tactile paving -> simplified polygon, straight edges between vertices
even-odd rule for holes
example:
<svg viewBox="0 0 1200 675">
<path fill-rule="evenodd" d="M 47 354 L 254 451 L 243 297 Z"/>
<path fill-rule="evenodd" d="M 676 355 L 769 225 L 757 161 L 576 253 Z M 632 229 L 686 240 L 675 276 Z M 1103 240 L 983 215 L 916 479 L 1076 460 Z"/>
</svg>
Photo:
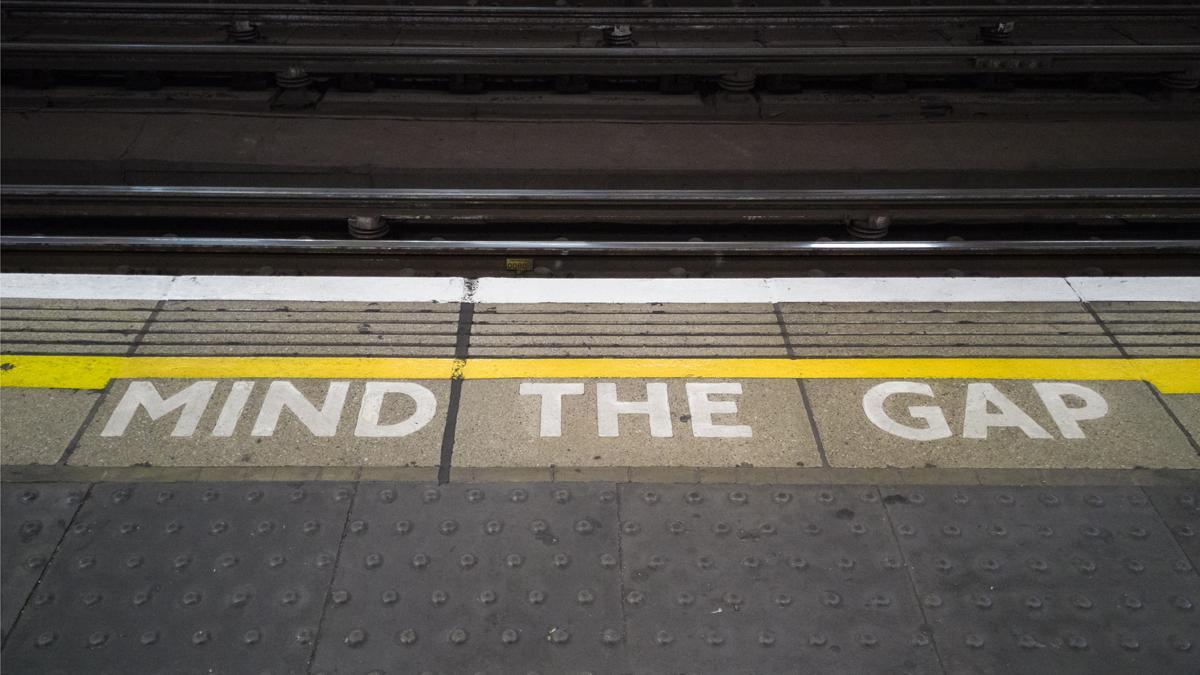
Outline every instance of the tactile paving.
<svg viewBox="0 0 1200 675">
<path fill-rule="evenodd" d="M 1196 672 L 1200 657 L 1200 620 L 1195 604 L 1200 601 L 1200 580 L 1140 488 L 973 488 L 911 487 L 883 488 L 882 493 L 936 640 L 947 673 L 997 673 Z"/>
<path fill-rule="evenodd" d="M 535 484 L 527 485 L 431 485 L 361 484 L 346 534 L 314 666 L 315 673 L 622 673 L 624 633 L 619 599 L 620 581 L 616 494 L 612 486 Z"/>
<path fill-rule="evenodd" d="M 3 519 L 0 540 L 0 609 L 3 615 L 2 621 L 3 635 L 5 640 L 17 617 L 57 547 L 62 536 L 77 511 L 85 493 L 86 485 L 74 484 L 4 484 L 0 488 Z"/>
<path fill-rule="evenodd" d="M 4 603 L 21 611 L 1 654 L 4 673 L 595 673 L 999 673 L 1196 672 L 1200 647 L 1200 580 L 1193 566 L 1198 513 L 1195 487 L 871 487 L 525 483 L 432 485 L 308 483 L 97 484 L 79 507 L 83 486 L 4 484 Z M 18 565 L 41 554 L 24 579 Z"/>
<path fill-rule="evenodd" d="M 1157 487 L 1145 488 L 1158 512 L 1182 549 L 1194 566 L 1200 564 L 1200 486 L 1181 487 Z"/>
<path fill-rule="evenodd" d="M 324 599 L 335 565 L 338 546 L 354 487 L 330 483 L 290 484 L 161 484 L 97 485 L 77 516 L 13 632 L 2 656 L 5 673 L 303 673 L 312 655 Z"/>
<path fill-rule="evenodd" d="M 903 562 L 875 487 L 834 487 L 659 486 L 629 485 L 622 488 L 622 549 L 625 561 L 623 594 L 634 672 L 643 673 L 813 673 L 939 672 L 930 633 L 924 626 Z"/>
</svg>

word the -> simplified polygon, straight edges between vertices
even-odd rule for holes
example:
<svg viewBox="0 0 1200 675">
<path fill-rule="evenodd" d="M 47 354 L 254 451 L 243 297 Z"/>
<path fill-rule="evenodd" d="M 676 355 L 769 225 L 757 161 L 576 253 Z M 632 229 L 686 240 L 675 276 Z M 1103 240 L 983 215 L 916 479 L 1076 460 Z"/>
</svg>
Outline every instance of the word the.
<svg viewBox="0 0 1200 675">
<path fill-rule="evenodd" d="M 596 417 L 599 437 L 619 437 L 619 417 L 623 415 L 646 415 L 649 419 L 651 437 L 673 437 L 673 429 L 668 391 L 666 383 L 646 383 L 646 400 L 636 401 L 618 401 L 615 383 L 597 382 L 595 386 L 597 406 Z M 710 400 L 709 395 L 742 395 L 741 383 L 704 383 L 685 384 L 692 433 L 694 437 L 747 438 L 752 436 L 752 429 L 746 425 L 718 424 L 713 421 L 713 414 L 737 414 L 737 402 L 729 400 Z M 563 398 L 567 396 L 579 396 L 585 393 L 585 383 L 559 383 L 525 382 L 520 385 L 519 391 L 522 396 L 540 396 L 540 437 L 561 437 Z"/>
</svg>

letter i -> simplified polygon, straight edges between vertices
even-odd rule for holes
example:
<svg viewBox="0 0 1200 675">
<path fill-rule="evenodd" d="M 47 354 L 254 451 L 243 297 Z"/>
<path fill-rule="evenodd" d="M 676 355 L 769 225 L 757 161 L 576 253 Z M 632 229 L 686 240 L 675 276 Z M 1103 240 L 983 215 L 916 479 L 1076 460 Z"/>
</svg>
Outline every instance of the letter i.
<svg viewBox="0 0 1200 675">
<path fill-rule="evenodd" d="M 213 429 L 212 435 L 216 437 L 228 437 L 232 436 L 255 385 L 254 381 L 238 381 L 233 383 L 229 394 L 223 406 L 217 421 Z"/>
</svg>

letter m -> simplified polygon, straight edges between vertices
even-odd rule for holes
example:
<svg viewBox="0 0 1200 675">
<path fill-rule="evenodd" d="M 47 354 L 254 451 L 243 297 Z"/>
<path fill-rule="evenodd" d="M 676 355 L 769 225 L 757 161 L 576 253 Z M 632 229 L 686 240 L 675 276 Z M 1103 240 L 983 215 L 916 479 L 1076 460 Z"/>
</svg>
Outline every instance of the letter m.
<svg viewBox="0 0 1200 675">
<path fill-rule="evenodd" d="M 139 409 L 144 409 L 151 420 L 157 420 L 174 411 L 183 408 L 171 435 L 177 437 L 187 437 L 193 434 L 215 390 L 216 381 L 198 381 L 164 400 L 152 382 L 137 381 L 130 384 L 101 433 L 101 437 L 122 436 Z"/>
</svg>

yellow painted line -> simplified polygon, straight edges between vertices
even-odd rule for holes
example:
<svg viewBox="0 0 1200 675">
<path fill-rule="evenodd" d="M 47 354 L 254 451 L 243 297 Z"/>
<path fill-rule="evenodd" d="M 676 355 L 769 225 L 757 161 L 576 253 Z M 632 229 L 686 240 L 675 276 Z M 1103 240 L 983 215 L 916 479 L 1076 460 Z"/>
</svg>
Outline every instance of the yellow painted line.
<svg viewBox="0 0 1200 675">
<path fill-rule="evenodd" d="M 1200 393 L 1200 359 L 1120 359 L 996 358 L 679 359 L 606 358 L 602 359 L 454 359 L 327 357 L 150 357 L 53 355 L 5 355 L 0 358 L 0 386 L 46 388 L 101 389 L 112 379 L 447 379 L 459 368 L 464 379 L 570 379 L 681 378 L 749 379 L 774 378 L 843 379 L 1091 380 L 1146 380 L 1168 394 Z"/>
<path fill-rule="evenodd" d="M 455 364 L 454 359 L 309 357 L 152 357 L 51 355 L 2 355 L 0 361 L 0 386 L 17 387 L 83 389 L 102 389 L 111 379 L 300 379 L 311 378 L 336 379 L 445 379 L 450 377 Z"/>
</svg>

